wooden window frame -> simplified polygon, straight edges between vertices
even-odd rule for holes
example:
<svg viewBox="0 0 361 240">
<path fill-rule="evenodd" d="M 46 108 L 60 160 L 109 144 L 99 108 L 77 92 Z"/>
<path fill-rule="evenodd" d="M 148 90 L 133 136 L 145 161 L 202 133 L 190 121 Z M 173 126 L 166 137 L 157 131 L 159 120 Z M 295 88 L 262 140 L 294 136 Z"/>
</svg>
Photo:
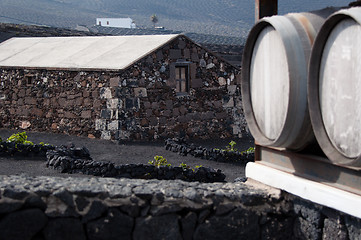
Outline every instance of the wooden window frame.
<svg viewBox="0 0 361 240">
<path fill-rule="evenodd" d="M 177 96 L 189 95 L 190 85 L 190 63 L 188 62 L 176 62 L 175 65 L 175 74 L 176 92 Z M 184 71 L 182 74 L 182 70 L 180 69 L 184 69 Z M 181 77 L 185 76 L 184 77 L 184 78 Z"/>
<path fill-rule="evenodd" d="M 35 79 L 35 75 L 29 74 L 24 76 L 24 81 L 25 85 L 30 86 L 34 85 Z"/>
</svg>

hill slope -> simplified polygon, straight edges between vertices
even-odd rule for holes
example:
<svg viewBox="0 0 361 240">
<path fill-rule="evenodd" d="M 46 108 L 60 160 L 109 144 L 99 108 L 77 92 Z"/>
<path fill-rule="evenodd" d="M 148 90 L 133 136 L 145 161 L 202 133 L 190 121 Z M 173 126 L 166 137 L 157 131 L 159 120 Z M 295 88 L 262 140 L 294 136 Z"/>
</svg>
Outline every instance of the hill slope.
<svg viewBox="0 0 361 240">
<path fill-rule="evenodd" d="M 155 0 L 151 1 L 143 0 L 38 0 L 0 0 L 0 22 L 6 22 L 32 24 L 40 24 L 57 27 L 74 28 L 78 25 L 83 25 L 90 26 L 94 25 L 96 17 L 131 17 L 138 26 L 151 27 L 152 25 L 149 18 L 152 14 L 157 14 L 159 21 L 158 25 L 164 26 L 167 29 L 185 32 L 191 32 L 224 36 L 245 37 L 254 22 L 254 0 L 184 0 L 180 1 L 170 0 Z M 350 0 L 305 0 L 301 1 L 297 0 L 279 0 L 279 12 L 282 14 L 292 11 L 304 11 L 322 8 L 331 5 L 347 5 Z"/>
</svg>

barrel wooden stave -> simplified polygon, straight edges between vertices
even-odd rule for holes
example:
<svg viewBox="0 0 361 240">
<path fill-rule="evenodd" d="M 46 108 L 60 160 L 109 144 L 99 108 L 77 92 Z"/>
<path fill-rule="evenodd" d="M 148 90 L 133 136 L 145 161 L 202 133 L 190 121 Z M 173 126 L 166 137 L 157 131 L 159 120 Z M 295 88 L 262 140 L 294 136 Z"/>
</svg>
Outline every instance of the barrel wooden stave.
<svg viewBox="0 0 361 240">
<path fill-rule="evenodd" d="M 262 19 L 251 30 L 245 46 L 242 67 L 242 92 L 245 115 L 250 130 L 258 144 L 266 146 L 281 147 L 293 150 L 300 150 L 314 140 L 313 133 L 308 113 L 307 92 L 308 61 L 313 41 L 326 16 L 330 15 L 336 9 L 330 8 L 321 12 L 290 14 L 283 16 L 275 16 Z M 282 56 L 274 57 L 281 52 Z"/>
<path fill-rule="evenodd" d="M 355 8 L 347 10 L 341 10 L 330 17 L 325 23 L 321 29 L 316 39 L 312 52 L 310 61 L 308 83 L 308 97 L 311 120 L 315 135 L 320 146 L 331 162 L 341 165 L 356 167 L 361 167 L 361 8 Z"/>
</svg>

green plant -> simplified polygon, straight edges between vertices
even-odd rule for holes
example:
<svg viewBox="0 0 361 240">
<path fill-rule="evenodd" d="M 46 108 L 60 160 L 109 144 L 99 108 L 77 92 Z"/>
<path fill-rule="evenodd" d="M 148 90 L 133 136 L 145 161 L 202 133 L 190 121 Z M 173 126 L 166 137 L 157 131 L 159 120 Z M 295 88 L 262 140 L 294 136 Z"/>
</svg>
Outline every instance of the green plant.
<svg viewBox="0 0 361 240">
<path fill-rule="evenodd" d="M 254 147 L 252 147 L 248 148 L 248 149 L 241 152 L 242 156 L 244 154 L 250 154 L 255 152 L 255 151 Z"/>
<path fill-rule="evenodd" d="M 222 151 L 233 152 L 239 151 L 235 148 L 236 142 L 232 140 L 232 141 L 229 142 L 225 149 L 214 148 L 214 150 Z"/>
<path fill-rule="evenodd" d="M 27 140 L 27 137 L 26 132 L 23 132 L 19 133 L 13 134 L 5 141 L 10 142 L 12 142 L 16 144 L 22 144 L 33 145 L 33 142 Z"/>
<path fill-rule="evenodd" d="M 167 158 L 165 158 L 162 156 L 160 156 L 156 155 L 155 157 L 154 155 L 154 160 L 149 160 L 148 163 L 157 167 L 165 166 L 169 166 L 168 167 L 172 165 L 168 163 L 166 159 Z"/>
<path fill-rule="evenodd" d="M 226 146 L 226 151 L 233 152 L 237 151 L 236 147 L 235 149 L 236 142 L 232 140 L 232 141 L 229 142 L 227 148 Z"/>
<path fill-rule="evenodd" d="M 191 167 L 186 164 L 182 162 L 183 163 L 180 163 L 179 167 L 182 167 L 184 169 L 188 169 Z"/>
<path fill-rule="evenodd" d="M 195 168 L 192 169 L 193 172 L 195 172 L 195 170 L 203 166 L 201 165 L 196 165 Z"/>
</svg>

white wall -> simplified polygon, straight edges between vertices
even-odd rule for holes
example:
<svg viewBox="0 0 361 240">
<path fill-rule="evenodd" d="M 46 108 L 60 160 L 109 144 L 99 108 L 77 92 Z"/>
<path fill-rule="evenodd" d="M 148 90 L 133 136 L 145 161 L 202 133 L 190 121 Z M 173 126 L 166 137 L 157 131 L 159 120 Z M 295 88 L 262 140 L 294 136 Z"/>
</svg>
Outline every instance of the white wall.
<svg viewBox="0 0 361 240">
<path fill-rule="evenodd" d="M 132 19 L 130 18 L 97 18 L 96 21 L 96 25 L 98 25 L 106 27 L 110 27 L 127 28 L 135 28 L 136 26 Z"/>
</svg>

